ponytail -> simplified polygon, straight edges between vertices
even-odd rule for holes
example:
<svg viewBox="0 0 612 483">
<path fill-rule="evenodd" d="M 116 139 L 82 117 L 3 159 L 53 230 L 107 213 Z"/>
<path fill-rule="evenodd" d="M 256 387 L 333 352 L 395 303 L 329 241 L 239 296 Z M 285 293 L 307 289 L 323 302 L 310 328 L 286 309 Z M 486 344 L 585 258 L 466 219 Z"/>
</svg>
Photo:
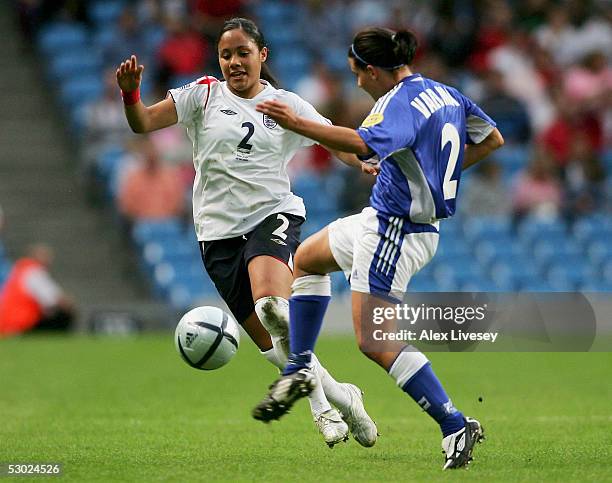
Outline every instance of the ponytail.
<svg viewBox="0 0 612 483">
<path fill-rule="evenodd" d="M 355 60 L 356 65 L 363 70 L 368 65 L 372 65 L 387 70 L 394 70 L 404 66 L 412 64 L 416 52 L 417 44 L 417 40 L 415 36 L 412 32 L 405 30 L 401 30 L 397 32 L 383 28 L 367 28 L 357 33 L 349 50 L 348 56 Z"/>
<path fill-rule="evenodd" d="M 409 65 L 412 64 L 416 52 L 417 44 L 416 36 L 412 32 L 405 30 L 400 30 L 391 37 L 394 44 L 393 52 L 399 64 Z"/>
</svg>

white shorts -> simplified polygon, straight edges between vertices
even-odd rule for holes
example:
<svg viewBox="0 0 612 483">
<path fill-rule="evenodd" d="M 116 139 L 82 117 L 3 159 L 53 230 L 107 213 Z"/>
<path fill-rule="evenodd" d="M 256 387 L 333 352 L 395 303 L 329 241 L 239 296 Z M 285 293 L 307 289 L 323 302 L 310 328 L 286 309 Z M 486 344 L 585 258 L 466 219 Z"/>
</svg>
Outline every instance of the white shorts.
<svg viewBox="0 0 612 483">
<path fill-rule="evenodd" d="M 346 275 L 353 291 L 391 297 L 400 300 L 406 291 L 411 277 L 427 264 L 435 254 L 439 239 L 438 224 L 415 224 L 405 219 L 383 215 L 371 207 L 367 207 L 359 214 L 335 220 L 328 227 L 330 249 L 337 263 Z"/>
</svg>

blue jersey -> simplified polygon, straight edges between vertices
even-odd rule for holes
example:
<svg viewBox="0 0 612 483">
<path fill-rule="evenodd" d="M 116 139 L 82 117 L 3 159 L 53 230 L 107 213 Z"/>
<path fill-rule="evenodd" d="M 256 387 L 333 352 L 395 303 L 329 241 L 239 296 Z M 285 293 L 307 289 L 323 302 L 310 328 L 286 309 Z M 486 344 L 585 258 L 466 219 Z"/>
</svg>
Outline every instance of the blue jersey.
<svg viewBox="0 0 612 483">
<path fill-rule="evenodd" d="M 494 129 L 496 123 L 480 109 L 476 104 L 453 88 L 424 77 L 419 74 L 413 74 L 403 80 L 377 101 L 371 112 L 357 131 L 367 145 L 380 160 L 380 171 L 370 199 L 371 206 L 384 215 L 406 218 L 415 223 L 430 223 L 454 215 L 464 155 L 464 144 L 481 143 Z"/>
</svg>

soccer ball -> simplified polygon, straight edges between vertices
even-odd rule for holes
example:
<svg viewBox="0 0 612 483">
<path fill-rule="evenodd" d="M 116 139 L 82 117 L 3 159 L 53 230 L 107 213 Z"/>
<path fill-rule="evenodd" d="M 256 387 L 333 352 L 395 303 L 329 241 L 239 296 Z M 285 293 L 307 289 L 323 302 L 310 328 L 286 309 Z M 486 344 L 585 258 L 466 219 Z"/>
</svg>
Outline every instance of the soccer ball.
<svg viewBox="0 0 612 483">
<path fill-rule="evenodd" d="M 193 308 L 183 316 L 176 327 L 174 339 L 176 348 L 184 361 L 192 367 L 201 370 L 214 370 L 228 363 L 234 356 L 238 348 L 240 336 L 239 326 L 232 316 L 220 308 L 209 306 Z"/>
</svg>

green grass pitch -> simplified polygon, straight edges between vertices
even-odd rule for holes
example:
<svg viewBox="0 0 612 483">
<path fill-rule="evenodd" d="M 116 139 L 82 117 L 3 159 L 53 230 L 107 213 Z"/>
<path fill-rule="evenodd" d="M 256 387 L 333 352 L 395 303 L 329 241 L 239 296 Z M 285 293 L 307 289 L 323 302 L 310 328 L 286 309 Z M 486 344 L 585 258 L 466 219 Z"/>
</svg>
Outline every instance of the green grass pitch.
<svg viewBox="0 0 612 483">
<path fill-rule="evenodd" d="M 355 382 L 365 390 L 367 408 L 378 424 L 381 435 L 376 447 L 364 449 L 353 440 L 329 450 L 311 423 L 307 402 L 301 400 L 287 417 L 267 426 L 250 418 L 250 412 L 277 374 L 245 339 L 235 359 L 226 367 L 210 373 L 191 369 L 178 358 L 170 333 L 123 339 L 75 337 L 28 338 L 0 341 L 0 462 L 62 462 L 64 467 L 63 481 L 199 481 L 222 480 L 309 481 L 373 480 L 390 481 L 612 481 L 612 353 L 479 353 L 429 354 L 435 369 L 458 407 L 467 414 L 481 419 L 489 438 L 475 449 L 475 460 L 467 471 L 441 472 L 443 460 L 437 426 L 375 366 L 358 353 L 351 337 L 321 337 L 318 348 L 319 357 L 338 379 Z"/>
</svg>

